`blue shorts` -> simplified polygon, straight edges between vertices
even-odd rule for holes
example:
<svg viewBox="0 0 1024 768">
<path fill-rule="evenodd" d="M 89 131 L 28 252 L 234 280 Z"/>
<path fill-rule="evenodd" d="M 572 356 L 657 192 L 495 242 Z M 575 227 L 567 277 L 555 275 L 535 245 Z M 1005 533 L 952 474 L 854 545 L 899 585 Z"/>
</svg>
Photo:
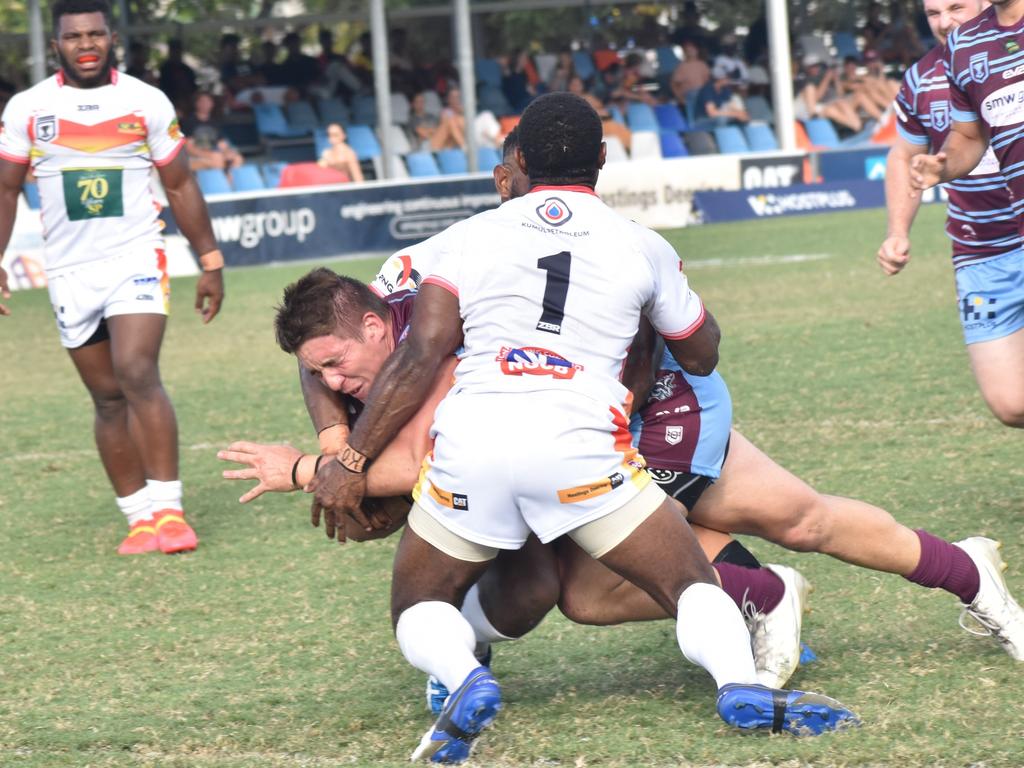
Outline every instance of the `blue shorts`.
<svg viewBox="0 0 1024 768">
<path fill-rule="evenodd" d="M 955 275 L 959 312 L 966 344 L 971 344 L 998 339 L 1011 335 L 1024 327 L 1024 250 L 1018 250 L 977 264 L 970 264 L 956 270 Z"/>
</svg>

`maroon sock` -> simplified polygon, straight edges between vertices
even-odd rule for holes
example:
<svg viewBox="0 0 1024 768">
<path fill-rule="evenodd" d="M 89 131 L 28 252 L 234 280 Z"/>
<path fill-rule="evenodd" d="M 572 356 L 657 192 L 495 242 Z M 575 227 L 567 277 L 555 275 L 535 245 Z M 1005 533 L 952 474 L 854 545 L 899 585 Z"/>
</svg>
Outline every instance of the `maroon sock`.
<svg viewBox="0 0 1024 768">
<path fill-rule="evenodd" d="M 965 551 L 921 529 L 915 531 L 920 541 L 921 549 L 920 560 L 913 572 L 905 578 L 911 582 L 930 588 L 941 588 L 955 595 L 965 604 L 971 604 L 976 596 L 980 585 L 980 575 L 976 566 Z"/>
<path fill-rule="evenodd" d="M 752 569 L 729 563 L 716 563 L 712 565 L 719 575 L 723 589 L 742 611 L 744 602 L 751 602 L 757 611 L 767 614 L 776 607 L 782 599 L 785 589 L 784 583 L 775 573 L 766 568 Z"/>
</svg>

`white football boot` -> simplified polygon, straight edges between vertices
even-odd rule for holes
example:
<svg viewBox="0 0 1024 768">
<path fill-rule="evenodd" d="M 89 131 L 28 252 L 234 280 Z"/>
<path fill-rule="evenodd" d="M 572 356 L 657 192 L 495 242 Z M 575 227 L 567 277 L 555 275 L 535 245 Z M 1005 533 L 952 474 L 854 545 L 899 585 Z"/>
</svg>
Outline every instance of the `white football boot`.
<svg viewBox="0 0 1024 768">
<path fill-rule="evenodd" d="M 961 604 L 963 609 L 960 619 L 960 626 L 972 634 L 983 636 L 992 634 L 1012 658 L 1024 662 L 1024 612 L 1010 593 L 1002 575 L 1007 566 L 1002 560 L 998 551 L 1002 543 L 983 537 L 972 537 L 952 544 L 966 552 L 978 569 L 980 576 L 979 590 L 971 605 Z M 972 617 L 978 626 L 972 627 L 965 623 L 967 615 Z"/>
<path fill-rule="evenodd" d="M 768 614 L 756 611 L 751 603 L 744 601 L 742 611 L 751 635 L 751 642 L 758 682 L 770 688 L 783 688 L 800 663 L 802 617 L 811 587 L 805 578 L 796 570 L 786 566 L 771 564 L 765 566 L 782 579 L 785 589 L 782 601 Z"/>
</svg>

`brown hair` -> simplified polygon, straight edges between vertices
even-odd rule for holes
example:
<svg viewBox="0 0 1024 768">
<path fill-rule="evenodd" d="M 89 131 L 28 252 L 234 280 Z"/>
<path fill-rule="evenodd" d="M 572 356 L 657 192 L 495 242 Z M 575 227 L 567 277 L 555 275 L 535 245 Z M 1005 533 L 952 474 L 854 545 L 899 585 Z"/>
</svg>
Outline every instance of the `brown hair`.
<svg viewBox="0 0 1024 768">
<path fill-rule="evenodd" d="M 277 341 L 282 350 L 294 354 L 300 346 L 311 338 L 330 335 L 363 341 L 362 319 L 366 312 L 372 312 L 387 322 L 388 314 L 386 305 L 367 285 L 353 278 L 338 274 L 329 269 L 321 267 L 313 270 L 285 289 L 281 305 L 276 308 L 275 329 Z"/>
</svg>

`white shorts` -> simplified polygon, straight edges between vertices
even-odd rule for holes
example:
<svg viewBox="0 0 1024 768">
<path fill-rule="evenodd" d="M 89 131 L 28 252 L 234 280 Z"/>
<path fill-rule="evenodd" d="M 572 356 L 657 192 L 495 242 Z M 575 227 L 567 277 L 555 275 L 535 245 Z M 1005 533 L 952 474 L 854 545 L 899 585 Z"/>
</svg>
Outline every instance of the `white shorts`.
<svg viewBox="0 0 1024 768">
<path fill-rule="evenodd" d="M 80 347 L 90 339 L 103 319 L 117 315 L 134 314 L 169 314 L 169 280 L 166 269 L 166 255 L 162 249 L 148 249 L 148 255 L 134 254 L 99 260 L 58 274 L 49 279 L 48 288 L 63 347 L 71 349 Z"/>
<path fill-rule="evenodd" d="M 518 549 L 532 531 L 545 543 L 628 504 L 651 481 L 642 458 L 632 445 L 627 420 L 619 406 L 611 406 L 574 393 L 546 391 L 520 394 L 461 394 L 447 397 L 437 409 L 431 434 L 436 440 L 412 495 L 424 511 L 452 532 L 469 541 L 500 549 Z"/>
</svg>

